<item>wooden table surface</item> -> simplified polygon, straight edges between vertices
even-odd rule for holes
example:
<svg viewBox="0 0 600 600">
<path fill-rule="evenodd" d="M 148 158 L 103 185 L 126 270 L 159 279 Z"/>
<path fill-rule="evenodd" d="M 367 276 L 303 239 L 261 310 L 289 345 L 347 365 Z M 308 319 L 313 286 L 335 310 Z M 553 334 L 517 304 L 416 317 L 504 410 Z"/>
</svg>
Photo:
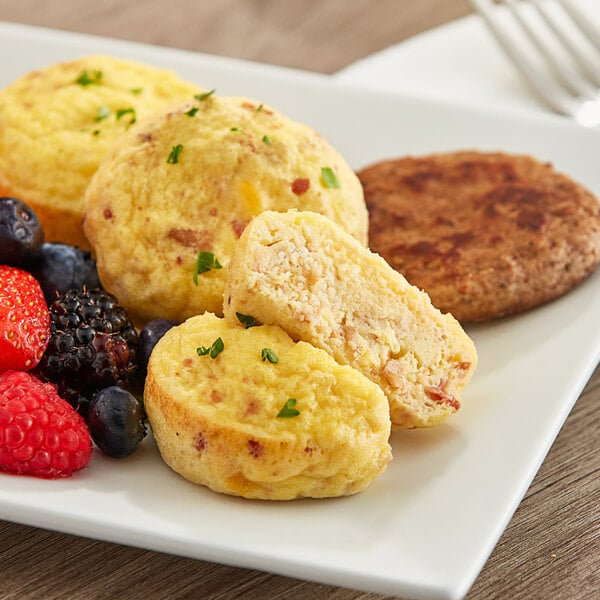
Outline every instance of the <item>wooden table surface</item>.
<svg viewBox="0 0 600 600">
<path fill-rule="evenodd" d="M 188 0 L 60 0 L 0 0 L 0 20 L 64 29 L 259 61 L 331 74 L 358 59 L 415 34 L 472 12 L 466 0 L 219 0 L 210 1 Z M 600 369 L 595 371 L 521 504 L 468 596 L 469 600 L 498 599 L 590 599 L 600 594 L 600 565 L 598 507 L 600 503 L 600 464 L 598 446 L 600 427 Z M 383 596 L 116 545 L 0 521 L 0 599 L 7 599 L 178 598 L 229 599 L 379 599 Z"/>
</svg>

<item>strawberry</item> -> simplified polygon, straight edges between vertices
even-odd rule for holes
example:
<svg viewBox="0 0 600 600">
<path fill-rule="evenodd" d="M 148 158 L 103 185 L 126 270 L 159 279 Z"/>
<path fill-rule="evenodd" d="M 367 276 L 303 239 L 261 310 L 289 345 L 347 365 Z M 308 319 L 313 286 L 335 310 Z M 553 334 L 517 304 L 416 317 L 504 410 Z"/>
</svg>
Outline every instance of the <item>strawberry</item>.
<svg viewBox="0 0 600 600">
<path fill-rule="evenodd" d="M 54 385 L 42 382 L 30 373 L 10 370 L 0 374 L 0 469 L 15 474 L 31 475 L 42 478 L 53 479 L 69 476 L 89 463 L 92 453 L 92 441 L 84 420 L 66 401 L 59 397 Z"/>
<path fill-rule="evenodd" d="M 50 319 L 48 310 L 41 287 L 34 277 L 21 269 L 0 264 L 0 373 L 9 369 L 22 370 L 30 370 L 38 363 L 48 343 L 50 331 Z"/>
</svg>

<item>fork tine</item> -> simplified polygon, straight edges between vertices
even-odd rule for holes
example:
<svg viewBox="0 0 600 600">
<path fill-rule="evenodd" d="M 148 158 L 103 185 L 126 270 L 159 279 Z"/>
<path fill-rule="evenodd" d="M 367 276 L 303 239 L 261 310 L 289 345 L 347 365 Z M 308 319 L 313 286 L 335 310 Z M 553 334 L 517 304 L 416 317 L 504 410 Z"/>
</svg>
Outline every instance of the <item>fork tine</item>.
<svg viewBox="0 0 600 600">
<path fill-rule="evenodd" d="M 580 104 L 554 81 L 540 73 L 538 66 L 528 58 L 527 54 L 520 51 L 515 41 L 498 23 L 495 4 L 492 0 L 469 0 L 476 9 L 507 56 L 513 63 L 516 69 L 521 73 L 525 80 L 540 99 L 557 112 L 568 115 L 576 114 Z"/>
<path fill-rule="evenodd" d="M 556 0 L 570 16 L 574 22 L 585 35 L 595 48 L 600 52 L 600 31 L 590 23 L 589 19 L 586 18 L 576 6 L 574 6 L 570 0 Z"/>
<path fill-rule="evenodd" d="M 582 96 L 586 96 L 593 95 L 596 91 L 595 87 L 591 84 L 575 70 L 569 67 L 556 57 L 556 49 L 549 46 L 546 39 L 531 24 L 524 16 L 514 0 L 504 0 L 504 3 L 534 44 L 538 49 L 545 60 L 565 86 L 573 93 Z M 539 11 L 538 3 L 534 1 L 531 5 Z"/>
<path fill-rule="evenodd" d="M 581 51 L 580 47 L 573 43 L 573 39 L 566 35 L 564 27 L 558 26 L 557 22 L 548 9 L 546 4 L 537 0 L 533 0 L 533 4 L 548 26 L 554 33 L 568 51 L 572 58 L 592 82 L 596 86 L 600 86 L 600 47 L 595 47 L 594 43 L 587 49 L 592 50 L 598 50 L 598 52 L 594 51 L 594 60 L 591 60 L 589 55 Z M 593 40 L 588 36 L 588 32 L 593 34 L 594 30 L 593 26 L 588 21 L 587 32 L 580 28 L 581 38 L 589 42 Z M 559 0 L 559 4 L 563 7 L 565 13 L 573 19 L 573 24 L 579 27 L 564 4 Z M 596 30 L 597 39 L 600 44 L 600 36 Z"/>
</svg>

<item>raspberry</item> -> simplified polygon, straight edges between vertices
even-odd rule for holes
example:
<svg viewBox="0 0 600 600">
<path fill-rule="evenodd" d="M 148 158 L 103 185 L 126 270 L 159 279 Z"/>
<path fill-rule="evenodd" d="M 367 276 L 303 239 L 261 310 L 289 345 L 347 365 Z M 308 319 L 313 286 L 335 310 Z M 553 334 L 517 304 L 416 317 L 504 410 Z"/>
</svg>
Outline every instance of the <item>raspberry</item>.
<svg viewBox="0 0 600 600">
<path fill-rule="evenodd" d="M 42 478 L 53 479 L 70 476 L 74 472 L 86 466 L 90 460 L 92 453 L 92 441 L 83 418 L 65 401 L 58 396 L 55 386 L 43 383 L 30 373 L 17 371 L 6 371 L 0 375 L 0 469 L 11 473 L 30 475 Z"/>
<path fill-rule="evenodd" d="M 58 394 L 85 416 L 89 402 L 96 392 L 106 387 L 115 385 L 125 388 L 134 386 L 137 361 L 136 356 L 138 341 L 137 332 L 115 297 L 101 289 L 88 290 L 70 290 L 53 302 L 50 308 L 51 322 L 51 336 L 48 346 L 36 372 L 42 380 L 57 384 Z"/>
<path fill-rule="evenodd" d="M 28 273 L 15 267 L 0 265 L 0 373 L 9 369 L 20 370 L 29 370 L 35 366 L 41 358 L 49 339 L 49 314 L 42 290 L 38 282 Z"/>
</svg>

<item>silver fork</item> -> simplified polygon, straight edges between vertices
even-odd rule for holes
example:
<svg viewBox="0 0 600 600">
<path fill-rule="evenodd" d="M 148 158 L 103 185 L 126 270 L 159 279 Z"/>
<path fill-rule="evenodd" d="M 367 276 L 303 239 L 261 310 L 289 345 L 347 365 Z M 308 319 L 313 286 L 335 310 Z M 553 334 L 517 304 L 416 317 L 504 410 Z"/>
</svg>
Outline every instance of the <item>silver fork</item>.
<svg viewBox="0 0 600 600">
<path fill-rule="evenodd" d="M 505 52 L 536 95 L 554 111 L 572 117 L 581 124 L 587 126 L 600 126 L 600 32 L 570 0 L 469 0 L 473 6 L 482 17 Z"/>
</svg>

